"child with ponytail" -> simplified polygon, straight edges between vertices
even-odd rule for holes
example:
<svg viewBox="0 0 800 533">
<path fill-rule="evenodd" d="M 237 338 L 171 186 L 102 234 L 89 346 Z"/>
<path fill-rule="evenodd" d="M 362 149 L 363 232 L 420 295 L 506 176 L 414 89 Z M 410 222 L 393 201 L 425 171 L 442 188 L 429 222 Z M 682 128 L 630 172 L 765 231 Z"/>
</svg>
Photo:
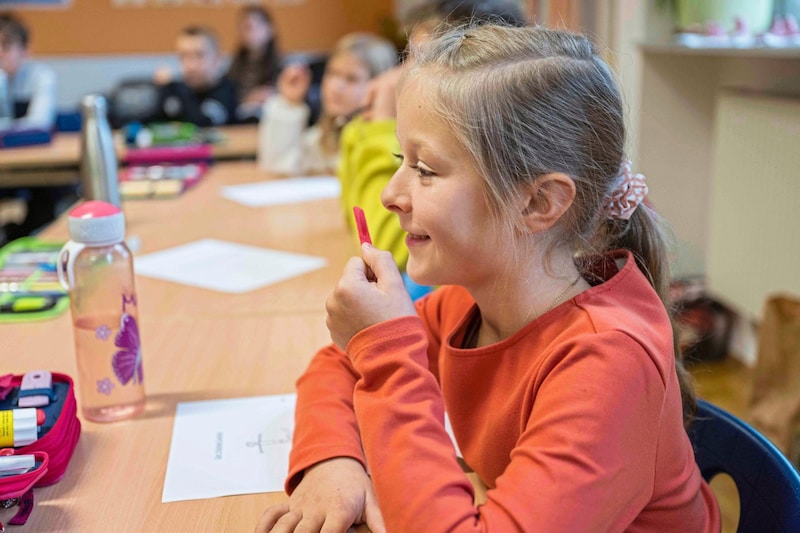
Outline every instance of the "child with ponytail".
<svg viewBox="0 0 800 533">
<path fill-rule="evenodd" d="M 333 345 L 319 351 L 298 383 L 296 425 L 287 489 L 289 501 L 266 510 L 256 531 L 343 531 L 353 524 L 366 523 L 372 531 L 481 532 L 575 532 L 580 531 L 719 532 L 718 504 L 700 474 L 684 424 L 692 416 L 694 397 L 674 342 L 666 296 L 668 273 L 663 224 L 645 202 L 646 181 L 625 162 L 623 107 L 613 76 L 588 39 L 563 31 L 486 25 L 448 29 L 416 45 L 413 64 L 403 72 L 398 93 L 397 135 L 404 162 L 381 194 L 384 206 L 398 216 L 409 249 L 408 274 L 419 283 L 442 287 L 413 304 L 390 253 L 365 244 L 360 258 L 352 258 L 326 306 Z M 488 487 L 486 502 L 475 507 L 473 486 L 462 469 L 465 462 Z M 443 421 L 446 410 L 463 461 L 459 462 Z"/>
</svg>

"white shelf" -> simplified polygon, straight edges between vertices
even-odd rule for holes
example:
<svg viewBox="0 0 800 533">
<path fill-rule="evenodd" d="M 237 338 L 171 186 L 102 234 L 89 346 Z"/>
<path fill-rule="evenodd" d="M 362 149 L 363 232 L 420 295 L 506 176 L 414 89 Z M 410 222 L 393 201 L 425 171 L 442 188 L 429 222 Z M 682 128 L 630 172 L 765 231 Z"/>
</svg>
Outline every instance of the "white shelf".
<svg viewBox="0 0 800 533">
<path fill-rule="evenodd" d="M 800 59 L 800 47 L 774 48 L 767 47 L 735 48 L 710 47 L 704 48 L 693 48 L 675 44 L 642 44 L 638 46 L 643 53 L 654 55 L 691 56 L 758 59 L 758 58 L 771 59 Z"/>
</svg>

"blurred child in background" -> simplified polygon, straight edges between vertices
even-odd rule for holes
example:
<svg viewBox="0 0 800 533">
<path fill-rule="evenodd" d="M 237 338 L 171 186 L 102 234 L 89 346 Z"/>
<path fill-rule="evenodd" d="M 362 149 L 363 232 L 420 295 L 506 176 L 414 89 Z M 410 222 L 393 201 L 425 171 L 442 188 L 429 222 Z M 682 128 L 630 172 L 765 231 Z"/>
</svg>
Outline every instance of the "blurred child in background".
<svg viewBox="0 0 800 533">
<path fill-rule="evenodd" d="M 237 85 L 239 104 L 237 111 L 237 117 L 239 121 L 257 120 L 260 116 L 263 103 L 274 90 L 280 66 L 280 57 L 272 17 L 264 7 L 257 5 L 249 5 L 242 8 L 238 21 L 239 45 L 233 56 L 226 76 Z"/>
<path fill-rule="evenodd" d="M 221 73 L 222 63 L 217 37 L 210 28 L 198 26 L 189 26 L 182 30 L 176 40 L 176 49 L 179 57 L 182 80 L 172 80 L 171 72 L 164 68 L 156 72 L 155 80 L 161 87 L 158 110 L 147 122 L 172 121 L 189 122 L 203 127 L 224 125 L 236 122 L 237 93 L 235 84 Z"/>
<path fill-rule="evenodd" d="M 29 59 L 30 31 L 19 17 L 11 13 L 2 13 L 0 17 L 0 92 L 0 131 L 15 129 L 33 129 L 50 130 L 54 128 L 57 110 L 57 76 L 49 66 Z M 9 222 L 0 228 L 0 245 L 31 233 L 54 219 L 56 215 L 56 205 L 60 199 L 73 192 L 73 187 L 38 187 L 29 189 L 15 188 L 3 188 L 0 183 L 0 198 L 18 198 L 27 204 L 26 216 L 22 222 Z"/>
<path fill-rule="evenodd" d="M 396 51 L 388 40 L 366 33 L 348 34 L 338 41 L 326 65 L 321 88 L 322 109 L 320 118 L 314 126 L 307 128 L 310 111 L 305 99 L 310 87 L 311 73 L 307 66 L 298 64 L 288 65 L 278 78 L 278 92 L 266 101 L 260 126 L 258 161 L 261 169 L 288 175 L 334 173 L 338 163 L 339 141 L 342 128 L 360 109 L 369 81 L 379 74 L 392 68 L 396 62 Z"/>
<path fill-rule="evenodd" d="M 49 66 L 29 59 L 29 48 L 30 32 L 24 23 L 13 13 L 0 14 L 0 68 L 6 77 L 8 95 L 4 95 L 5 117 L 0 118 L 0 129 L 17 128 L 32 128 L 49 130 L 54 126 L 56 115 L 56 95 L 57 81 L 55 73 Z"/>
</svg>

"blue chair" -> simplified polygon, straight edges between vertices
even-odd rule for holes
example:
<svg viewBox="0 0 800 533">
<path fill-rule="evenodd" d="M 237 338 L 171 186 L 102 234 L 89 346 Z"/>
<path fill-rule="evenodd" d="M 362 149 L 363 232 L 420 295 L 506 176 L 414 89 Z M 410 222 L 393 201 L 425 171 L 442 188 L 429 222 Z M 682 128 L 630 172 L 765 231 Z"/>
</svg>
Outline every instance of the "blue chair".
<svg viewBox="0 0 800 533">
<path fill-rule="evenodd" d="M 709 481 L 719 473 L 726 473 L 733 479 L 739 493 L 740 505 L 739 533 L 759 533 L 772 532 L 795 533 L 800 532 L 800 474 L 788 459 L 767 439 L 744 421 L 703 400 L 699 400 L 696 417 L 689 430 L 690 438 L 695 450 L 696 461 L 705 480 Z"/>
</svg>

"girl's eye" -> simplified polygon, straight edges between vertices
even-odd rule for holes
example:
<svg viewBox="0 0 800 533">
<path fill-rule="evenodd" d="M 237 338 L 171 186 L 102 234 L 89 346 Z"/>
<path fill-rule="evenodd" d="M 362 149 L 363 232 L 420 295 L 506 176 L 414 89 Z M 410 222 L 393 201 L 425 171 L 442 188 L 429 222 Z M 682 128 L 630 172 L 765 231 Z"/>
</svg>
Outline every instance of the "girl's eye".
<svg viewBox="0 0 800 533">
<path fill-rule="evenodd" d="M 429 169 L 418 165 L 409 165 L 410 168 L 415 171 L 418 177 L 422 183 L 426 183 L 430 182 L 431 178 L 435 176 L 435 173 Z"/>
<path fill-rule="evenodd" d="M 426 178 L 434 176 L 434 173 L 428 169 L 425 168 L 418 165 L 413 165 L 415 166 L 410 167 L 415 170 L 420 177 Z"/>
<path fill-rule="evenodd" d="M 436 176 L 434 172 L 422 166 L 409 164 L 408 167 L 415 171 L 418 176 L 423 179 L 427 179 Z M 402 164 L 405 160 L 404 154 L 394 153 L 392 155 Z"/>
</svg>

